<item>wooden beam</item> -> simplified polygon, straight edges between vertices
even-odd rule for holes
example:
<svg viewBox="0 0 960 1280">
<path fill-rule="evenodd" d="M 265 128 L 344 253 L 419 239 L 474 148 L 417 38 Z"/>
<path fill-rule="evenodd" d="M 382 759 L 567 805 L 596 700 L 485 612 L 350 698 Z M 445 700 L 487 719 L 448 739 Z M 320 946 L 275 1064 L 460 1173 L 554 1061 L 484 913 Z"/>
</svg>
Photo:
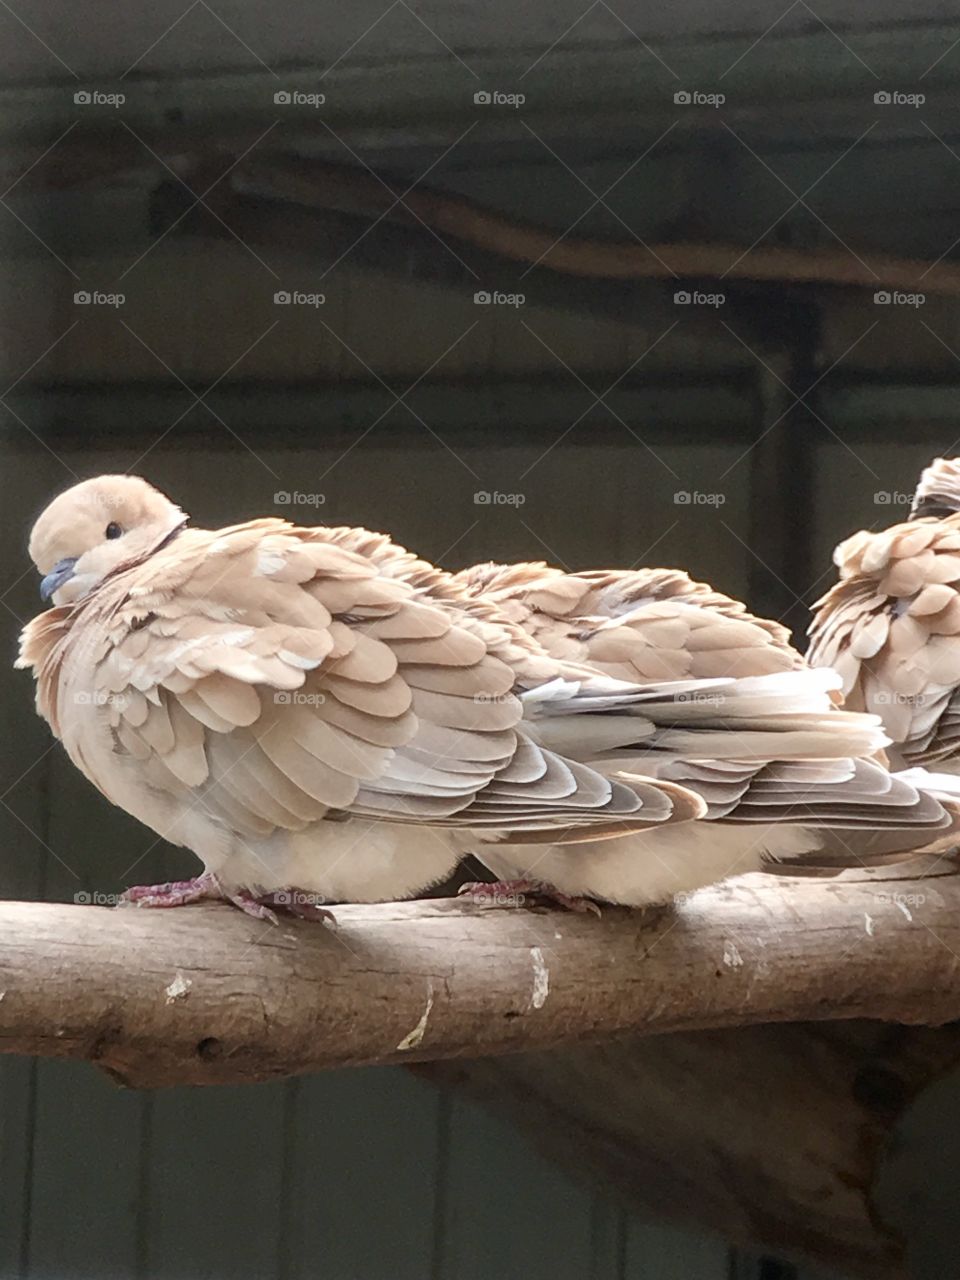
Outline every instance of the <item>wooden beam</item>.
<svg viewBox="0 0 960 1280">
<path fill-rule="evenodd" d="M 175 124 L 209 138 L 213 128 L 268 127 L 274 120 L 316 142 L 318 114 L 339 135 L 366 147 L 449 143 L 470 123 L 482 122 L 488 140 L 524 138 L 523 120 L 539 130 L 546 120 L 561 124 L 570 137 L 582 137 L 585 118 L 605 120 L 605 134 L 635 136 L 639 109 L 649 127 L 677 118 L 720 131 L 715 108 L 675 104 L 676 90 L 724 91 L 726 119 L 798 134 L 816 117 L 820 134 L 842 136 L 871 109 L 876 89 L 923 89 L 927 99 L 924 113 L 902 108 L 892 129 L 922 137 L 919 115 L 938 120 L 955 107 L 958 60 L 944 55 L 960 37 L 958 21 L 846 25 L 832 30 L 812 18 L 802 30 L 774 24 L 763 37 L 764 18 L 750 31 L 709 35 L 663 37 L 652 22 L 634 28 L 656 56 L 625 30 L 617 40 L 578 42 L 577 31 L 550 48 L 533 45 L 480 50 L 460 47 L 461 61 L 438 45 L 425 56 L 364 59 L 362 50 L 331 65 L 307 54 L 299 65 L 273 70 L 254 67 L 241 54 L 235 70 L 203 70 L 172 75 L 143 73 L 113 81 L 106 70 L 95 84 L 7 84 L 0 94 L 0 137 L 15 144 L 53 137 L 81 113 L 85 130 L 100 129 L 119 141 L 118 110 L 112 106 L 73 106 L 73 92 L 87 87 L 125 93 L 122 118 L 142 136 Z M 474 93 L 481 90 L 526 93 L 522 109 L 475 104 Z M 327 96 L 322 110 L 274 103 L 277 90 Z"/>
<path fill-rule="evenodd" d="M 472 1098 L 526 1134 L 540 1151 L 572 1174 L 648 1217 L 715 1231 L 729 1241 L 802 1263 L 812 1261 L 853 1280 L 916 1280 L 954 1275 L 958 1229 L 950 1205 L 957 1167 L 959 1027 L 909 1028 L 864 1021 L 763 1026 L 656 1037 L 630 1037 L 616 1042 L 498 1058 L 419 1064 L 417 1074 Z M 939 1268 L 920 1269 L 920 1259 L 936 1257 Z"/>
<path fill-rule="evenodd" d="M 269 926 L 217 905 L 168 911 L 109 910 L 91 906 L 4 902 L 0 912 L 0 1052 L 89 1060 L 129 1085 L 144 1086 L 253 1082 L 336 1066 L 503 1054 L 658 1032 L 864 1017 L 935 1026 L 960 1016 L 960 878 L 954 873 L 906 880 L 894 867 L 825 879 L 753 874 L 698 892 L 674 910 L 640 913 L 608 907 L 601 920 L 563 913 L 483 907 L 456 900 L 338 907 L 338 929 L 295 921 Z"/>
</svg>

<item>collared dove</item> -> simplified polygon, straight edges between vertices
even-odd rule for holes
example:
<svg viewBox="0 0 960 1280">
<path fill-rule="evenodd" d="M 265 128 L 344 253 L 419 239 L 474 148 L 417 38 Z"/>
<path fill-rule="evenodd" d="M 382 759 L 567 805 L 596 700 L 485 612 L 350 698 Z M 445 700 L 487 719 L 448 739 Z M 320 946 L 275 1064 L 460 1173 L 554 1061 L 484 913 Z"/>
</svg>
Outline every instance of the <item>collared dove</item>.
<svg viewBox="0 0 960 1280">
<path fill-rule="evenodd" d="M 758 820 L 790 849 L 810 839 L 804 825 L 788 826 L 796 768 L 806 779 L 815 760 L 809 808 L 827 799 L 838 824 L 897 821 L 917 844 L 954 823 L 953 812 L 910 787 L 878 782 L 881 771 L 861 760 L 885 742 L 875 717 L 838 712 L 831 701 L 832 673 L 806 670 L 642 683 L 615 678 L 585 663 L 556 657 L 507 617 L 496 602 L 470 596 L 461 583 L 380 536 L 361 529 L 298 528 L 278 519 L 261 519 L 215 531 L 192 529 L 180 509 L 139 477 L 108 476 L 83 482 L 55 499 L 35 524 L 29 548 L 53 607 L 24 628 L 19 663 L 36 673 L 38 708 L 75 763 L 103 794 L 168 839 L 194 851 L 206 869 L 196 880 L 128 891 L 142 905 L 173 906 L 205 896 L 224 896 L 255 915 L 270 915 L 270 906 L 405 898 L 447 877 L 468 849 L 499 873 L 503 865 L 547 880 L 557 893 L 641 906 L 757 865 L 766 844 L 747 825 Z M 668 776 L 677 759 L 698 761 L 696 789 Z M 737 811 L 735 828 L 700 822 L 712 803 L 718 817 L 729 813 L 729 799 Z M 758 783 L 738 798 L 744 769 Z"/>
<path fill-rule="evenodd" d="M 929 790 L 956 803 L 960 786 L 917 771 L 892 774 L 880 760 L 838 756 L 807 743 L 809 750 L 789 753 L 768 737 L 751 737 L 760 728 L 761 704 L 742 702 L 748 723 L 736 706 L 718 710 L 710 738 L 706 720 L 685 736 L 678 730 L 620 753 L 623 767 L 674 781 L 698 793 L 708 805 L 707 818 L 724 824 L 710 828 L 701 822 L 683 832 L 687 850 L 703 833 L 725 848 L 736 869 L 752 869 L 758 856 L 783 862 L 802 854 L 807 865 L 855 864 L 924 846 L 931 838 L 923 832 L 930 801 L 915 794 Z M 751 615 L 744 605 L 674 568 L 568 572 L 540 563 L 480 564 L 453 576 L 468 598 L 493 602 L 554 657 L 585 664 L 613 678 L 642 683 L 665 680 L 735 678 L 739 689 L 772 690 L 769 708 L 788 711 L 790 688 L 805 687 L 801 673 L 807 665 L 781 624 Z M 664 832 L 651 849 L 662 854 L 675 833 Z M 688 696 L 709 704 L 709 693 Z M 540 872 L 549 877 L 551 868 L 540 860 Z M 844 734 L 842 712 L 834 726 Z"/>
<path fill-rule="evenodd" d="M 840 543 L 833 554 L 841 580 L 820 599 L 811 628 L 810 663 L 834 668 L 842 676 L 847 706 L 879 715 L 891 740 L 890 759 L 900 766 L 931 766 L 946 774 L 960 773 L 960 459 L 939 459 L 923 472 L 909 519 L 879 532 L 859 531 Z"/>
</svg>

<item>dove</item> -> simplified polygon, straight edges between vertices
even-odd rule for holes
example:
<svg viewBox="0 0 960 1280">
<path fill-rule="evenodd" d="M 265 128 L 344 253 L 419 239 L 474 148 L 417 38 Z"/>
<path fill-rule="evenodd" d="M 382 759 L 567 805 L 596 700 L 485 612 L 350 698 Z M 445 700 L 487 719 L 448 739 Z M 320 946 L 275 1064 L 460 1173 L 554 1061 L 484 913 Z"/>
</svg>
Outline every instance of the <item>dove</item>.
<svg viewBox="0 0 960 1280">
<path fill-rule="evenodd" d="M 759 865 L 769 831 L 778 830 L 780 845 L 808 841 L 805 827 L 791 824 L 798 771 L 809 783 L 802 802 L 812 814 L 824 803 L 839 823 L 911 826 L 914 843 L 953 823 L 951 809 L 861 761 L 885 742 L 876 716 L 840 712 L 833 704 L 834 673 L 804 669 L 651 681 L 622 680 L 588 663 L 556 657 L 493 601 L 470 594 L 461 582 L 379 534 L 356 528 L 300 527 L 269 517 L 214 530 L 194 529 L 179 507 L 140 477 L 117 475 L 85 480 L 52 500 L 31 531 L 29 550 L 50 607 L 23 628 L 18 665 L 35 674 L 37 708 L 76 765 L 101 793 L 163 837 L 194 852 L 204 871 L 189 881 L 128 889 L 128 902 L 167 908 L 218 896 L 261 918 L 274 919 L 273 906 L 323 918 L 327 903 L 407 898 L 447 878 L 467 851 L 478 854 L 495 873 L 533 881 L 572 906 L 584 898 L 641 906 Z M 696 788 L 671 777 L 678 760 L 688 761 Z"/>
<path fill-rule="evenodd" d="M 624 707 L 633 713 L 637 692 L 586 673 L 570 673 L 490 609 L 462 610 L 443 573 L 376 534 L 354 529 L 299 528 L 270 518 L 214 531 L 192 529 L 180 508 L 137 476 L 104 476 L 76 485 L 53 501 L 31 531 L 30 554 L 42 577 L 40 594 L 54 605 L 24 628 L 19 662 L 37 676 L 37 706 L 75 764 L 104 795 L 165 838 L 193 850 L 205 867 L 195 880 L 130 889 L 129 899 L 145 906 L 178 905 L 204 897 L 223 896 L 255 915 L 269 916 L 271 903 L 310 908 L 328 901 L 401 899 L 450 876 L 468 843 L 509 833 L 529 841 L 599 839 L 687 820 L 704 811 L 698 797 L 668 782 L 610 778 L 540 744 L 533 726 L 581 709 L 581 692 L 601 722 Z M 636 732 L 652 730 L 651 718 L 636 710 Z"/>
<path fill-rule="evenodd" d="M 735 677 L 741 690 L 760 689 L 764 679 L 774 693 L 768 708 L 786 712 L 792 682 L 795 689 L 806 664 L 782 624 L 750 614 L 745 605 L 676 569 L 652 568 L 567 572 L 537 562 L 508 565 L 482 564 L 461 571 L 453 578 L 471 599 L 491 601 L 554 656 L 585 664 L 614 678 L 638 682 Z M 787 758 L 762 758 L 763 743 L 774 757 L 787 755 L 774 739 L 751 739 L 746 730 L 760 726 L 719 708 L 722 695 L 699 692 L 685 695 L 703 703 L 717 702 L 712 738 L 700 726 L 695 737 L 679 733 L 634 747 L 627 765 L 648 775 L 673 780 L 699 793 L 708 805 L 706 819 L 725 823 L 707 829 L 703 822 L 682 834 L 688 843 L 708 829 L 713 839 L 728 842 L 730 858 L 738 867 L 753 866 L 759 845 L 765 860 L 784 861 L 803 854 L 816 854 L 817 865 L 850 864 L 926 845 L 930 839 L 923 814 L 930 812 L 929 802 L 915 793 L 932 790 L 955 805 L 960 789 L 919 771 L 891 773 L 882 761 L 851 756 L 843 760 L 811 741 Z M 743 703 L 753 718 L 763 714 L 761 703 Z M 839 735 L 846 731 L 843 714 L 832 722 Z M 744 824 L 771 821 L 777 825 L 750 829 Z M 818 728 L 829 731 L 829 717 Z M 706 747 L 713 759 L 701 758 Z"/>
<path fill-rule="evenodd" d="M 892 743 L 888 750 L 892 762 L 901 768 L 930 767 L 942 774 L 960 775 L 960 513 L 960 459 L 939 458 L 922 473 L 909 519 L 879 532 L 859 531 L 840 543 L 833 554 L 840 580 L 816 603 L 808 657 L 811 665 L 831 667 L 841 674 L 847 707 L 878 714 Z"/>
</svg>

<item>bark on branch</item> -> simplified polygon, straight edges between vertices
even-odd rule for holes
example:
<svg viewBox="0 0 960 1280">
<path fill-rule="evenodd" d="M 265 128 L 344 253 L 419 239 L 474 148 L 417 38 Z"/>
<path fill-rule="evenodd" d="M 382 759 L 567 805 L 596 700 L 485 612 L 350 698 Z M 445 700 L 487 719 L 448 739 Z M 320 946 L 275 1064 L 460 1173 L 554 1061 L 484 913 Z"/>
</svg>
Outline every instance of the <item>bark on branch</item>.
<svg viewBox="0 0 960 1280">
<path fill-rule="evenodd" d="M 960 1017 L 960 876 L 952 872 L 910 879 L 889 869 L 826 880 L 753 875 L 692 894 L 678 910 L 640 914 L 609 907 L 601 919 L 562 913 L 476 906 L 461 900 L 339 907 L 337 929 L 301 922 L 264 925 L 220 905 L 158 911 L 12 902 L 0 904 L 0 1052 L 91 1060 L 126 1084 L 144 1087 L 258 1081 L 341 1065 L 416 1061 L 529 1051 L 635 1034 L 862 1017 L 933 1026 Z"/>
</svg>

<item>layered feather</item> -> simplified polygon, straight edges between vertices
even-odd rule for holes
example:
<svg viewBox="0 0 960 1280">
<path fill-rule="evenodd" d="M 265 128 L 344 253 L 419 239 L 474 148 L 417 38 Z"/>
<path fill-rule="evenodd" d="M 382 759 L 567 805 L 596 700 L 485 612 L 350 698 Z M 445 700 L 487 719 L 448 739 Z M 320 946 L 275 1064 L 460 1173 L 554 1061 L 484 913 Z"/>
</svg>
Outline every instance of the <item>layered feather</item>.
<svg viewBox="0 0 960 1280">
<path fill-rule="evenodd" d="M 39 521 L 30 545 L 39 566 L 77 557 L 77 580 L 59 605 L 24 628 L 20 663 L 36 673 L 38 707 L 79 767 L 103 793 L 161 834 L 192 849 L 228 885 L 269 890 L 296 885 L 330 898 L 381 899 L 408 895 L 447 875 L 466 848 L 476 850 L 493 865 L 556 864 L 557 875 L 615 901 L 647 902 L 661 893 L 647 855 L 659 847 L 702 884 L 722 873 L 700 819 L 737 824 L 739 861 L 807 848 L 809 827 L 824 824 L 853 833 L 905 830 L 904 848 L 954 821 L 947 805 L 864 760 L 886 742 L 876 716 L 838 711 L 834 675 L 805 669 L 778 624 L 751 617 L 743 606 L 674 571 L 566 575 L 539 565 L 453 576 L 363 529 L 303 529 L 269 518 L 214 531 L 184 529 L 181 511 L 133 477 L 109 477 L 81 485 L 86 545 L 74 548 L 70 490 Z M 116 551 L 101 543 L 102 504 L 117 499 L 118 485 L 148 517 Z M 679 855 L 672 829 L 689 832 L 691 855 Z"/>
<path fill-rule="evenodd" d="M 579 697 L 576 707 L 557 701 L 562 717 L 541 732 L 554 749 L 578 752 L 598 768 L 632 770 L 678 783 L 703 798 L 709 819 L 739 824 L 774 823 L 809 828 L 846 828 L 853 858 L 880 831 L 896 831 L 902 849 L 952 825 L 940 804 L 908 781 L 892 778 L 886 768 L 869 760 L 887 740 L 878 734 L 876 717 L 837 711 L 839 678 L 831 672 L 809 671 L 780 624 L 750 615 L 744 605 L 675 570 L 648 569 L 568 574 L 541 564 L 501 566 L 487 564 L 455 575 L 470 597 L 493 601 L 553 655 L 589 664 L 614 676 L 649 683 L 646 695 L 634 695 L 654 727 L 641 739 L 628 719 L 590 715 L 603 699 Z M 698 676 L 688 687 L 652 683 Z"/>
<path fill-rule="evenodd" d="M 960 558 L 960 516 L 918 518 L 879 532 L 860 531 L 839 545 L 834 555 L 841 580 L 819 601 L 811 630 L 810 663 L 835 669 L 841 675 L 847 705 L 879 715 L 894 745 L 890 756 L 900 764 L 942 764 L 956 758 L 960 747 Z"/>
<path fill-rule="evenodd" d="M 178 838 L 223 872 L 241 847 L 265 864 L 256 872 L 261 885 L 284 873 L 269 865 L 276 839 L 285 833 L 323 841 L 332 823 L 359 820 L 432 827 L 447 833 L 496 831 L 529 841 L 604 839 L 701 816 L 701 800 L 673 781 L 609 776 L 611 772 L 563 753 L 527 730 L 525 696 L 561 680 L 569 705 L 590 697 L 593 674 L 559 663 L 492 609 L 464 610 L 442 574 L 418 562 L 406 581 L 407 552 L 365 531 L 297 529 L 279 520 L 259 520 L 213 532 L 186 529 L 135 565 L 125 564 L 72 606 L 42 614 L 24 630 L 20 662 L 37 672 L 38 705 L 78 766 L 108 796 L 172 839 Z M 451 866 L 450 843 L 438 842 L 438 865 L 445 874 Z M 636 733 L 649 733 L 653 722 L 638 713 Z M 392 896 L 388 881 L 366 896 Z"/>
</svg>

